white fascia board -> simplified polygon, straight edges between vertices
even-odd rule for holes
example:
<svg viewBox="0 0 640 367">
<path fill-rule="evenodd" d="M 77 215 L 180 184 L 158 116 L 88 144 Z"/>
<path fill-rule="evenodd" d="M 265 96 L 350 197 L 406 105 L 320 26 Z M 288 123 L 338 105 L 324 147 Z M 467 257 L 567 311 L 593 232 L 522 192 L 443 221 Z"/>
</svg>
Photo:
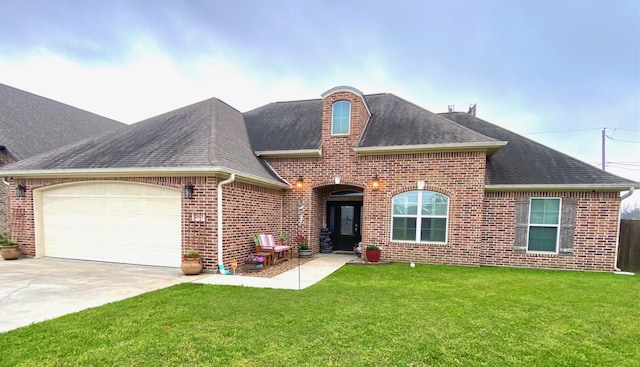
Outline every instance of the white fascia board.
<svg viewBox="0 0 640 367">
<path fill-rule="evenodd" d="M 386 146 L 364 147 L 354 148 L 355 152 L 360 155 L 398 154 L 409 153 L 436 152 L 463 151 L 480 151 L 495 152 L 504 146 L 509 142 L 503 141 L 498 141 L 494 142 L 459 143 L 441 144 L 406 145 Z"/>
<path fill-rule="evenodd" d="M 138 168 L 105 168 L 83 169 L 64 169 L 0 171 L 0 176 L 15 178 L 74 178 L 85 177 L 89 178 L 108 177 L 168 177 L 191 176 L 220 177 L 226 178 L 230 173 L 235 173 L 238 181 L 264 186 L 282 189 L 290 188 L 290 185 L 275 180 L 271 180 L 224 167 L 216 166 L 218 167 L 160 167 Z"/>
<path fill-rule="evenodd" d="M 321 157 L 321 149 L 302 149 L 300 150 L 283 150 L 261 151 L 254 151 L 254 155 L 265 158 L 275 158 L 298 157 Z"/>
<path fill-rule="evenodd" d="M 514 192 L 519 191 L 526 192 L 530 191 L 535 192 L 554 191 L 552 192 L 568 191 L 599 191 L 618 192 L 627 190 L 634 185 L 624 184 L 610 184 L 608 185 L 600 184 L 522 184 L 520 185 L 485 185 L 485 191 L 490 192 Z M 633 186 L 637 188 L 638 186 Z"/>
</svg>

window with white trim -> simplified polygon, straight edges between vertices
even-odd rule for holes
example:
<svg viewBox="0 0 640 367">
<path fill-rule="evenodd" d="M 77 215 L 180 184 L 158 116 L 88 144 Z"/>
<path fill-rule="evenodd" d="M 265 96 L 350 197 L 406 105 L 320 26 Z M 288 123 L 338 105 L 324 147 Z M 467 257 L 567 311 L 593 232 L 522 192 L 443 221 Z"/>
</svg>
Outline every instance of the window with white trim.
<svg viewBox="0 0 640 367">
<path fill-rule="evenodd" d="M 449 201 L 447 196 L 435 192 L 419 190 L 420 191 L 411 191 L 394 196 L 392 200 L 392 241 L 420 242 L 443 243 L 447 243 L 447 232 Z"/>
<path fill-rule="evenodd" d="M 557 253 L 558 247 L 560 228 L 560 222 L 561 198 L 531 198 L 530 202 L 527 251 L 532 252 Z"/>
<path fill-rule="evenodd" d="M 350 121 L 351 103 L 347 101 L 338 101 L 332 104 L 332 135 L 348 135 L 350 132 Z"/>
</svg>

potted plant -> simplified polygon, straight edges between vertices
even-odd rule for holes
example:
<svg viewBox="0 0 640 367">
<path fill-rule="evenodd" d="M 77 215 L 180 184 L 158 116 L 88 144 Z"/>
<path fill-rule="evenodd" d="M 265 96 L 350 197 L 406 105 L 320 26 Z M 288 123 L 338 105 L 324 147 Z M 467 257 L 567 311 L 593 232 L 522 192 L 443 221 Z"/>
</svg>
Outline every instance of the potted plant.
<svg viewBox="0 0 640 367">
<path fill-rule="evenodd" d="M 261 252 L 261 248 L 259 240 L 259 236 L 256 232 L 253 237 L 253 241 L 255 246 L 255 252 L 257 253 Z"/>
<path fill-rule="evenodd" d="M 194 275 L 199 274 L 202 269 L 202 265 L 200 261 L 200 256 L 198 252 L 194 250 L 190 250 L 182 256 L 181 271 L 186 275 Z"/>
<path fill-rule="evenodd" d="M 18 244 L 10 239 L 8 233 L 2 233 L 0 236 L 0 255 L 6 260 L 10 260 L 17 259 L 22 253 L 18 246 Z"/>
<path fill-rule="evenodd" d="M 249 272 L 258 272 L 262 270 L 263 268 L 265 258 L 261 256 L 256 256 L 255 254 L 251 254 L 244 259 L 244 264 L 243 269 Z"/>
<path fill-rule="evenodd" d="M 299 258 L 310 258 L 312 254 L 312 250 L 309 248 L 308 241 L 306 237 L 300 234 L 295 237 L 294 241 L 298 246 L 298 254 Z"/>
<path fill-rule="evenodd" d="M 379 262 L 380 260 L 380 254 L 381 252 L 379 246 L 375 245 L 369 245 L 367 246 L 366 247 L 366 253 L 367 261 L 372 262 Z"/>
<path fill-rule="evenodd" d="M 286 241 L 285 240 L 285 236 L 284 232 L 281 231 L 279 234 L 279 236 L 280 244 L 284 246 Z"/>
</svg>

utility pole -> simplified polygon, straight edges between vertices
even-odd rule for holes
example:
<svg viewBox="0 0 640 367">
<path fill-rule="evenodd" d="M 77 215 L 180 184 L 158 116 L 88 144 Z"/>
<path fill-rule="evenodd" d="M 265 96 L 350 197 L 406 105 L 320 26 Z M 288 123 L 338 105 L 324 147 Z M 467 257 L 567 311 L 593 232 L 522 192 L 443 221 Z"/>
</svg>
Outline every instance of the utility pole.
<svg viewBox="0 0 640 367">
<path fill-rule="evenodd" d="M 601 166 L 603 171 L 605 171 L 605 138 L 606 128 L 604 128 L 602 129 L 601 140 Z"/>
</svg>

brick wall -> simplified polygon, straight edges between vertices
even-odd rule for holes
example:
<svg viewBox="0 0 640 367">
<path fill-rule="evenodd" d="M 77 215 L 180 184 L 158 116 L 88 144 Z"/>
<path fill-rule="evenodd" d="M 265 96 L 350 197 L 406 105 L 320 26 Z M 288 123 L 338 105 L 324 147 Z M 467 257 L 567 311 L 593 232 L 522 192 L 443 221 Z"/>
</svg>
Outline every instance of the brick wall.
<svg viewBox="0 0 640 367">
<path fill-rule="evenodd" d="M 93 181 L 121 181 L 151 184 L 180 189 L 187 183 L 192 183 L 194 187 L 194 199 L 182 199 L 182 252 L 195 249 L 202 254 L 204 267 L 208 269 L 217 269 L 217 185 L 220 179 L 211 177 L 137 177 L 127 178 L 66 179 L 62 178 L 50 179 L 32 179 L 12 182 L 11 191 L 20 183 L 27 185 L 26 197 L 20 198 L 10 195 L 12 223 L 21 223 L 13 234 L 25 255 L 36 256 L 33 204 L 33 189 L 65 183 Z M 252 251 L 254 245 L 251 239 L 255 232 L 278 233 L 281 227 L 282 202 L 280 190 L 268 189 L 238 182 L 223 187 L 223 206 L 224 210 L 223 223 L 224 233 L 223 246 L 224 266 L 229 266 L 232 259 L 240 260 Z M 194 214 L 204 214 L 205 222 L 191 220 Z"/>
<path fill-rule="evenodd" d="M 486 160 L 484 152 L 455 152 L 359 156 L 354 151 L 369 116 L 362 101 L 357 95 L 346 92 L 336 92 L 323 99 L 322 157 L 290 158 L 279 158 L 269 159 L 269 163 L 284 178 L 292 183 L 301 175 L 305 183 L 303 190 L 293 189 L 284 193 L 284 227 L 288 234 L 300 232 L 309 236 L 311 246 L 315 253 L 319 248 L 319 232 L 326 219 L 326 203 L 331 192 L 346 189 L 352 189 L 364 192 L 363 205 L 362 240 L 364 245 L 373 244 L 382 245 L 382 261 L 407 261 L 469 265 L 479 265 L 485 164 Z M 426 181 L 425 189 L 448 195 L 450 201 L 448 244 L 424 244 L 391 242 L 391 200 L 394 195 L 417 189 L 418 180 Z M 331 103 L 346 99 L 352 103 L 351 133 L 347 136 L 331 136 Z M 374 191 L 370 185 L 376 174 L 381 182 L 379 190 Z M 334 181 L 335 176 L 340 176 L 341 181 L 337 186 Z M 296 208 L 305 207 L 303 214 Z"/>
<path fill-rule="evenodd" d="M 482 256 L 481 264 L 487 265 L 560 269 L 574 269 L 604 271 L 612 271 L 614 267 L 617 236 L 619 225 L 618 221 L 620 204 L 619 193 L 584 192 L 536 193 L 488 192 L 485 197 L 483 214 L 484 218 L 482 234 Z M 572 197 L 577 199 L 577 212 L 575 226 L 574 249 L 573 254 L 541 254 L 525 253 L 514 251 L 516 208 L 516 202 L 519 197 L 556 197 L 565 198 Z"/>
<path fill-rule="evenodd" d="M 9 203 L 10 187 L 4 183 L 0 183 L 0 233 L 3 233 L 9 231 Z M 0 167 L 15 161 L 11 158 L 6 149 L 0 147 Z"/>
</svg>

